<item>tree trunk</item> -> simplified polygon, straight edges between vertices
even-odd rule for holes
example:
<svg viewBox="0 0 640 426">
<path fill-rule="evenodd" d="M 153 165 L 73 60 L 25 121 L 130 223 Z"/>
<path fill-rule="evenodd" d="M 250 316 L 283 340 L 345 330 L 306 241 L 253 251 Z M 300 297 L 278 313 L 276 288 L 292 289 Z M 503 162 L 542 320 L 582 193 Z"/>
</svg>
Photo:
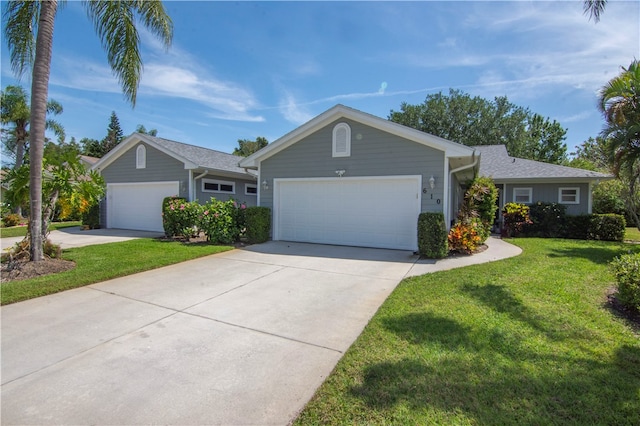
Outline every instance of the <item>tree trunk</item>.
<svg viewBox="0 0 640 426">
<path fill-rule="evenodd" d="M 45 208 L 42 215 L 42 238 L 43 242 L 46 242 L 49 233 L 48 228 L 54 213 L 56 203 L 59 197 L 59 190 L 54 190 L 53 194 L 51 195 Z"/>
<path fill-rule="evenodd" d="M 43 157 L 49 80 L 51 63 L 54 21 L 57 9 L 57 0 L 46 0 L 41 3 L 32 76 L 30 127 L 30 221 L 29 225 L 31 241 L 30 247 L 31 261 L 40 261 L 44 259 L 42 229 L 42 179 Z"/>
</svg>

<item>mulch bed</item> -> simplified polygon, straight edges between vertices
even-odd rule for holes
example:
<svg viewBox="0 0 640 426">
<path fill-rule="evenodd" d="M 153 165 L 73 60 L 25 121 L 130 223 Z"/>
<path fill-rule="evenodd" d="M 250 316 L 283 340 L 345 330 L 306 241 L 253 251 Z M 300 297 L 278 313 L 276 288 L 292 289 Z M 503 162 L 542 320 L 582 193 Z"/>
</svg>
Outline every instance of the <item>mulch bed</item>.
<svg viewBox="0 0 640 426">
<path fill-rule="evenodd" d="M 607 292 L 607 298 L 606 307 L 610 309 L 614 314 L 620 318 L 624 319 L 629 325 L 636 333 L 640 333 L 640 312 L 634 311 L 627 308 L 620 303 L 616 296 L 617 292 L 616 287 L 610 287 Z"/>
<path fill-rule="evenodd" d="M 1 275 L 0 282 L 2 283 L 28 279 L 50 274 L 63 272 L 75 268 L 75 262 L 60 259 L 50 258 L 46 258 L 38 262 L 31 262 L 26 259 L 15 260 L 2 263 L 0 274 Z"/>
</svg>

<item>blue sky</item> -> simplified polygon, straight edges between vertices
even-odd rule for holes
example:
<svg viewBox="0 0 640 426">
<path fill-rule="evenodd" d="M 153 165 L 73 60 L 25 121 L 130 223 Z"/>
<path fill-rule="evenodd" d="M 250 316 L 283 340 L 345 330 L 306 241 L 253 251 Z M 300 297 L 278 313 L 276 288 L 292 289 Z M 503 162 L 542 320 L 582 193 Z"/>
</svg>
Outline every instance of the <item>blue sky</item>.
<svg viewBox="0 0 640 426">
<path fill-rule="evenodd" d="M 167 52 L 149 33 L 141 32 L 144 69 L 135 110 L 125 101 L 118 83 L 108 67 L 106 56 L 81 4 L 70 1 L 57 13 L 49 96 L 64 106 L 64 113 L 58 117 L 69 137 L 103 139 L 111 111 L 116 111 L 125 134 L 133 132 L 138 124 L 157 129 L 159 136 L 231 153 L 238 140 L 264 136 L 271 142 L 338 103 L 385 118 L 391 110 L 399 110 L 401 103 L 421 104 L 427 95 L 454 88 L 489 99 L 506 95 L 511 102 L 560 122 L 568 130 L 566 142 L 570 150 L 601 130 L 603 121 L 596 108 L 597 90 L 640 55 L 640 2 L 610 1 L 600 22 L 595 24 L 582 13 L 582 1 L 548 2 L 243 2 L 169 1 L 164 3 L 174 23 L 174 43 Z M 10 69 L 6 45 L 3 38 L 1 71 L 2 87 L 17 83 Z M 19 82 L 29 90 L 30 79 L 26 76 Z"/>
</svg>

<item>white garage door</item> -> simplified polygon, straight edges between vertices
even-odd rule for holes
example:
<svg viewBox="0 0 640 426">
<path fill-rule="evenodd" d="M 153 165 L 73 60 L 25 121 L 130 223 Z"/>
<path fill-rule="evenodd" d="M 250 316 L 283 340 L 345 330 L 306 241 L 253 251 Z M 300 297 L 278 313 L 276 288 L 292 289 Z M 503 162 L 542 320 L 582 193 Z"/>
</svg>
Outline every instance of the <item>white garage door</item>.
<svg viewBox="0 0 640 426">
<path fill-rule="evenodd" d="M 275 179 L 274 184 L 274 239 L 278 240 L 410 250 L 417 250 L 417 220 L 420 210 L 420 198 L 421 176 L 399 176 L 395 177 L 339 178 L 295 180 L 291 179 Z"/>
<path fill-rule="evenodd" d="M 179 182 L 157 182 L 126 184 L 107 184 L 107 227 L 114 228 L 163 232 L 161 211 L 163 199 L 168 196 L 175 196 L 179 190 Z"/>
</svg>

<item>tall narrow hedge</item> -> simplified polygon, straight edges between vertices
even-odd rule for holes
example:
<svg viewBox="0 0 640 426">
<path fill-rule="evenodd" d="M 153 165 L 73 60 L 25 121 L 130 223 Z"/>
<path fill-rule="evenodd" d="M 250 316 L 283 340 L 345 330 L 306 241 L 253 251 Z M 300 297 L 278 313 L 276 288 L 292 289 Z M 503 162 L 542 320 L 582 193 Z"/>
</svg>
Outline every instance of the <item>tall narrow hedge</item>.
<svg viewBox="0 0 640 426">
<path fill-rule="evenodd" d="M 271 228 L 271 212 L 269 208 L 265 207 L 249 207 L 245 210 L 246 230 L 246 236 L 249 243 L 262 243 L 268 241 Z"/>
<path fill-rule="evenodd" d="M 434 213 L 426 212 L 420 214 L 418 220 L 418 246 L 420 255 L 430 258 L 445 258 L 448 254 L 448 233 L 446 227 L 443 213 Z"/>
</svg>

